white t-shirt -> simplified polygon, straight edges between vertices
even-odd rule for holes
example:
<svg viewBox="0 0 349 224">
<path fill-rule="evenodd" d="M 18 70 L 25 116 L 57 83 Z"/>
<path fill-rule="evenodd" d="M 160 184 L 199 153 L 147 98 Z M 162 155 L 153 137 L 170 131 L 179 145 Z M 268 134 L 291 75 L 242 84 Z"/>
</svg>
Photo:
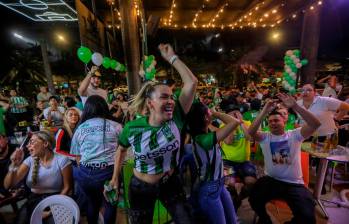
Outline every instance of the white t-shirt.
<svg viewBox="0 0 349 224">
<path fill-rule="evenodd" d="M 259 142 L 264 156 L 265 168 L 265 173 L 269 176 L 278 180 L 290 183 L 300 184 L 304 184 L 302 171 L 301 166 L 301 145 L 304 139 L 300 132 L 301 128 L 297 128 L 299 129 L 290 130 L 279 136 L 271 134 L 270 132 L 262 132 L 263 140 Z"/>
<path fill-rule="evenodd" d="M 26 158 L 23 163 L 30 168 L 27 176 L 26 183 L 33 193 L 43 194 L 46 193 L 58 193 L 62 191 L 63 185 L 63 177 L 61 173 L 64 168 L 70 164 L 71 164 L 70 160 L 66 157 L 58 154 L 54 154 L 51 164 L 46 167 L 40 164 L 39 166 L 37 183 L 34 187 L 32 184 L 32 176 L 34 164 L 34 159 L 30 156 Z"/>
<path fill-rule="evenodd" d="M 118 146 L 118 137 L 123 127 L 118 123 L 110 120 L 99 118 L 93 118 L 86 121 L 79 125 L 74 134 L 72 139 L 71 146 L 70 154 L 81 156 L 80 163 L 84 164 L 98 167 L 102 167 L 108 165 L 113 165 L 115 157 L 116 150 Z"/>
<path fill-rule="evenodd" d="M 316 116 L 321 123 L 321 125 L 317 130 L 316 132 L 318 136 L 324 136 L 335 133 L 336 129 L 337 129 L 334 120 L 334 115 L 339 107 L 341 103 L 341 101 L 337 99 L 328 97 L 315 96 L 313 102 L 308 109 L 311 112 Z M 303 100 L 298 100 L 297 104 L 304 108 L 305 108 L 303 104 Z M 301 123 L 304 123 L 304 120 L 301 120 Z"/>
<path fill-rule="evenodd" d="M 55 124 L 55 126 L 62 126 L 63 124 L 63 119 L 65 110 L 64 107 L 62 107 L 58 106 L 59 113 L 58 111 L 51 111 L 51 115 L 52 119 Z M 45 119 L 48 119 L 48 113 L 51 107 L 49 107 L 45 109 L 44 110 L 43 112 Z"/>
<path fill-rule="evenodd" d="M 86 91 L 86 96 L 81 96 L 81 99 L 84 106 L 85 104 L 85 103 L 88 97 L 94 95 L 98 95 L 105 99 L 107 102 L 107 91 L 103 89 L 99 88 L 95 88 L 91 87 L 91 86 L 90 84 Z"/>
<path fill-rule="evenodd" d="M 338 84 L 336 84 L 336 88 L 334 89 L 329 85 L 326 83 L 325 86 L 325 88 L 322 94 L 322 96 L 328 97 L 337 98 L 337 92 L 340 92 L 342 88 L 342 85 Z"/>
</svg>

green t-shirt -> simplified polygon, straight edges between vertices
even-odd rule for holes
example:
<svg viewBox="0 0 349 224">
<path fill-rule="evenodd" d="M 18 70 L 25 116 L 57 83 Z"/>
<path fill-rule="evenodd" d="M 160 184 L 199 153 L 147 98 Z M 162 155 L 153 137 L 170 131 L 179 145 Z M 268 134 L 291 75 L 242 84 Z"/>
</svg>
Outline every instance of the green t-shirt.
<svg viewBox="0 0 349 224">
<path fill-rule="evenodd" d="M 243 120 L 248 121 L 250 121 L 252 123 L 255 119 L 259 113 L 259 111 L 253 110 L 249 111 L 248 111 L 243 114 Z"/>
<path fill-rule="evenodd" d="M 126 148 L 131 147 L 135 156 L 135 168 L 138 172 L 150 174 L 157 174 L 166 172 L 177 166 L 179 161 L 180 135 L 181 130 L 184 124 L 184 113 L 178 101 L 177 100 L 173 114 L 173 119 L 168 121 L 159 127 L 154 127 L 149 125 L 147 116 L 141 117 L 126 124 L 119 137 L 119 144 Z"/>
<path fill-rule="evenodd" d="M 221 147 L 217 143 L 216 132 L 210 132 L 210 133 L 199 135 L 195 137 L 193 145 L 193 154 L 199 170 L 200 174 L 200 181 L 211 181 L 219 179 L 223 177 L 223 167 Z"/>
<path fill-rule="evenodd" d="M 0 108 L 0 134 L 2 134 L 6 135 L 6 133 L 4 121 L 4 115 L 6 111 L 1 105 Z"/>
<path fill-rule="evenodd" d="M 222 140 L 221 145 L 223 152 L 223 159 L 235 162 L 244 162 L 250 160 L 250 141 L 246 139 L 246 137 L 241 127 L 240 126 L 235 130 L 234 134 L 234 138 L 232 144 L 227 144 L 223 141 Z M 250 126 L 252 122 L 248 121 L 244 121 L 245 125 Z"/>
</svg>

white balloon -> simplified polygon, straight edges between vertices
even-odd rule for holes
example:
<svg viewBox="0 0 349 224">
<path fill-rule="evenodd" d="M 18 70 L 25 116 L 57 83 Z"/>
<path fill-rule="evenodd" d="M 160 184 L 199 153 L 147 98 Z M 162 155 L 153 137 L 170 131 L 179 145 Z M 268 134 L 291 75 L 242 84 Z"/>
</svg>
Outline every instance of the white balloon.
<svg viewBox="0 0 349 224">
<path fill-rule="evenodd" d="M 288 74 L 290 75 L 290 77 L 295 80 L 296 78 L 296 73 L 292 72 Z"/>
<path fill-rule="evenodd" d="M 300 63 L 300 59 L 298 58 L 297 58 L 294 60 L 295 64 Z"/>
<path fill-rule="evenodd" d="M 145 74 L 144 70 L 140 70 L 139 73 L 141 76 L 144 76 Z"/>
<path fill-rule="evenodd" d="M 294 55 L 292 55 L 290 56 L 292 60 L 296 60 L 294 59 L 298 58 Z"/>
<path fill-rule="evenodd" d="M 301 68 L 302 66 L 302 64 L 301 63 L 297 63 L 296 66 L 297 68 Z"/>
<path fill-rule="evenodd" d="M 96 66 L 100 66 L 101 65 L 103 61 L 103 57 L 100 53 L 96 52 L 92 54 L 92 61 Z"/>
<path fill-rule="evenodd" d="M 117 65 L 115 69 L 116 71 L 120 71 L 121 69 L 121 64 L 119 63 L 117 63 Z M 143 66 L 142 65 L 142 67 L 143 67 Z M 143 69 L 143 71 L 144 71 L 144 70 Z"/>
<path fill-rule="evenodd" d="M 287 73 L 291 73 L 293 71 L 289 68 L 287 68 L 286 71 Z"/>
</svg>

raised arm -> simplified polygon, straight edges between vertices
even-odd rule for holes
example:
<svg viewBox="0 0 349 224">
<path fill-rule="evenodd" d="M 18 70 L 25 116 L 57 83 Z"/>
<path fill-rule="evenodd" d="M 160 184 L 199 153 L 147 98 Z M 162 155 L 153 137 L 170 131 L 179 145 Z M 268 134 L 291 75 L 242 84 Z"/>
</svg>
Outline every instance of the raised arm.
<svg viewBox="0 0 349 224">
<path fill-rule="evenodd" d="M 330 78 L 331 78 L 331 75 L 329 75 L 323 78 L 318 80 L 317 83 L 318 84 L 324 83 L 326 81 Z"/>
<path fill-rule="evenodd" d="M 195 92 L 197 87 L 198 82 L 197 78 L 193 75 L 189 68 L 182 62 L 174 52 L 172 47 L 168 44 L 160 44 L 159 47 L 161 54 L 164 58 L 166 60 L 177 70 L 180 75 L 183 82 L 183 86 L 179 97 L 179 101 L 184 112 L 186 114 L 188 113 L 190 109 L 195 96 Z"/>
<path fill-rule="evenodd" d="M 248 134 L 257 141 L 261 141 L 262 140 L 262 136 L 260 131 L 258 131 L 259 128 L 262 122 L 269 112 L 276 108 L 276 102 L 272 101 L 273 100 L 268 100 L 265 104 L 262 110 L 258 115 L 251 125 L 248 130 Z"/>
<path fill-rule="evenodd" d="M 98 69 L 98 67 L 96 66 L 92 66 L 91 70 L 88 72 L 86 76 L 81 83 L 78 89 L 78 94 L 81 96 L 87 96 L 87 92 L 86 92 L 88 87 L 90 83 L 90 80 L 92 76 Z"/>
<path fill-rule="evenodd" d="M 16 149 L 11 156 L 11 164 L 8 171 L 7 175 L 5 176 L 4 183 L 4 188 L 7 189 L 12 187 L 19 183 L 27 174 L 29 170 L 28 166 L 22 163 L 24 155 L 24 151 L 20 149 Z"/>
<path fill-rule="evenodd" d="M 301 116 L 306 123 L 301 129 L 301 133 L 304 138 L 308 138 L 309 137 L 319 128 L 321 124 L 319 120 L 309 111 L 302 107 L 298 105 L 293 97 L 286 94 L 280 93 L 276 95 L 283 103 L 287 108 L 291 108 L 297 113 Z"/>
<path fill-rule="evenodd" d="M 225 123 L 225 126 L 216 130 L 216 135 L 218 143 L 219 142 L 223 140 L 235 129 L 239 126 L 242 121 L 235 118 L 227 114 L 214 111 L 213 110 L 212 115 Z"/>
</svg>

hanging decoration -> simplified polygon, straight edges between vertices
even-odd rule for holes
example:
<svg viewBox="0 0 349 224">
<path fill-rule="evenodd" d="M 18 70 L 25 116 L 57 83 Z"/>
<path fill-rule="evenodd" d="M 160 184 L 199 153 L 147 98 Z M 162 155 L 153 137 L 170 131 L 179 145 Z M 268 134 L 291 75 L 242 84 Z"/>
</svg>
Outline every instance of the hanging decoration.
<svg viewBox="0 0 349 224">
<path fill-rule="evenodd" d="M 294 94 L 296 91 L 296 87 L 297 73 L 299 69 L 308 64 L 308 60 L 306 59 L 300 60 L 301 52 L 297 49 L 295 50 L 290 50 L 286 51 L 284 58 L 284 68 L 282 85 L 289 93 Z"/>
<path fill-rule="evenodd" d="M 109 69 L 109 68 L 119 72 L 126 72 L 126 68 L 125 66 L 114 59 L 112 59 L 108 57 L 103 57 L 102 54 L 101 54 L 97 52 L 92 53 L 90 49 L 84 46 L 81 46 L 77 51 L 77 55 L 80 61 L 87 65 L 91 60 L 93 64 L 99 67 L 100 66 L 102 65 L 105 69 Z"/>
<path fill-rule="evenodd" d="M 144 56 L 144 61 L 141 62 L 140 68 L 139 75 L 145 79 L 146 81 L 153 80 L 155 79 L 156 69 L 155 67 L 156 63 L 155 57 L 152 55 L 148 55 L 150 56 Z"/>
<path fill-rule="evenodd" d="M 92 54 L 91 50 L 89 48 L 82 46 L 77 50 L 77 55 L 78 57 L 82 62 L 86 64 L 91 60 Z"/>
</svg>

